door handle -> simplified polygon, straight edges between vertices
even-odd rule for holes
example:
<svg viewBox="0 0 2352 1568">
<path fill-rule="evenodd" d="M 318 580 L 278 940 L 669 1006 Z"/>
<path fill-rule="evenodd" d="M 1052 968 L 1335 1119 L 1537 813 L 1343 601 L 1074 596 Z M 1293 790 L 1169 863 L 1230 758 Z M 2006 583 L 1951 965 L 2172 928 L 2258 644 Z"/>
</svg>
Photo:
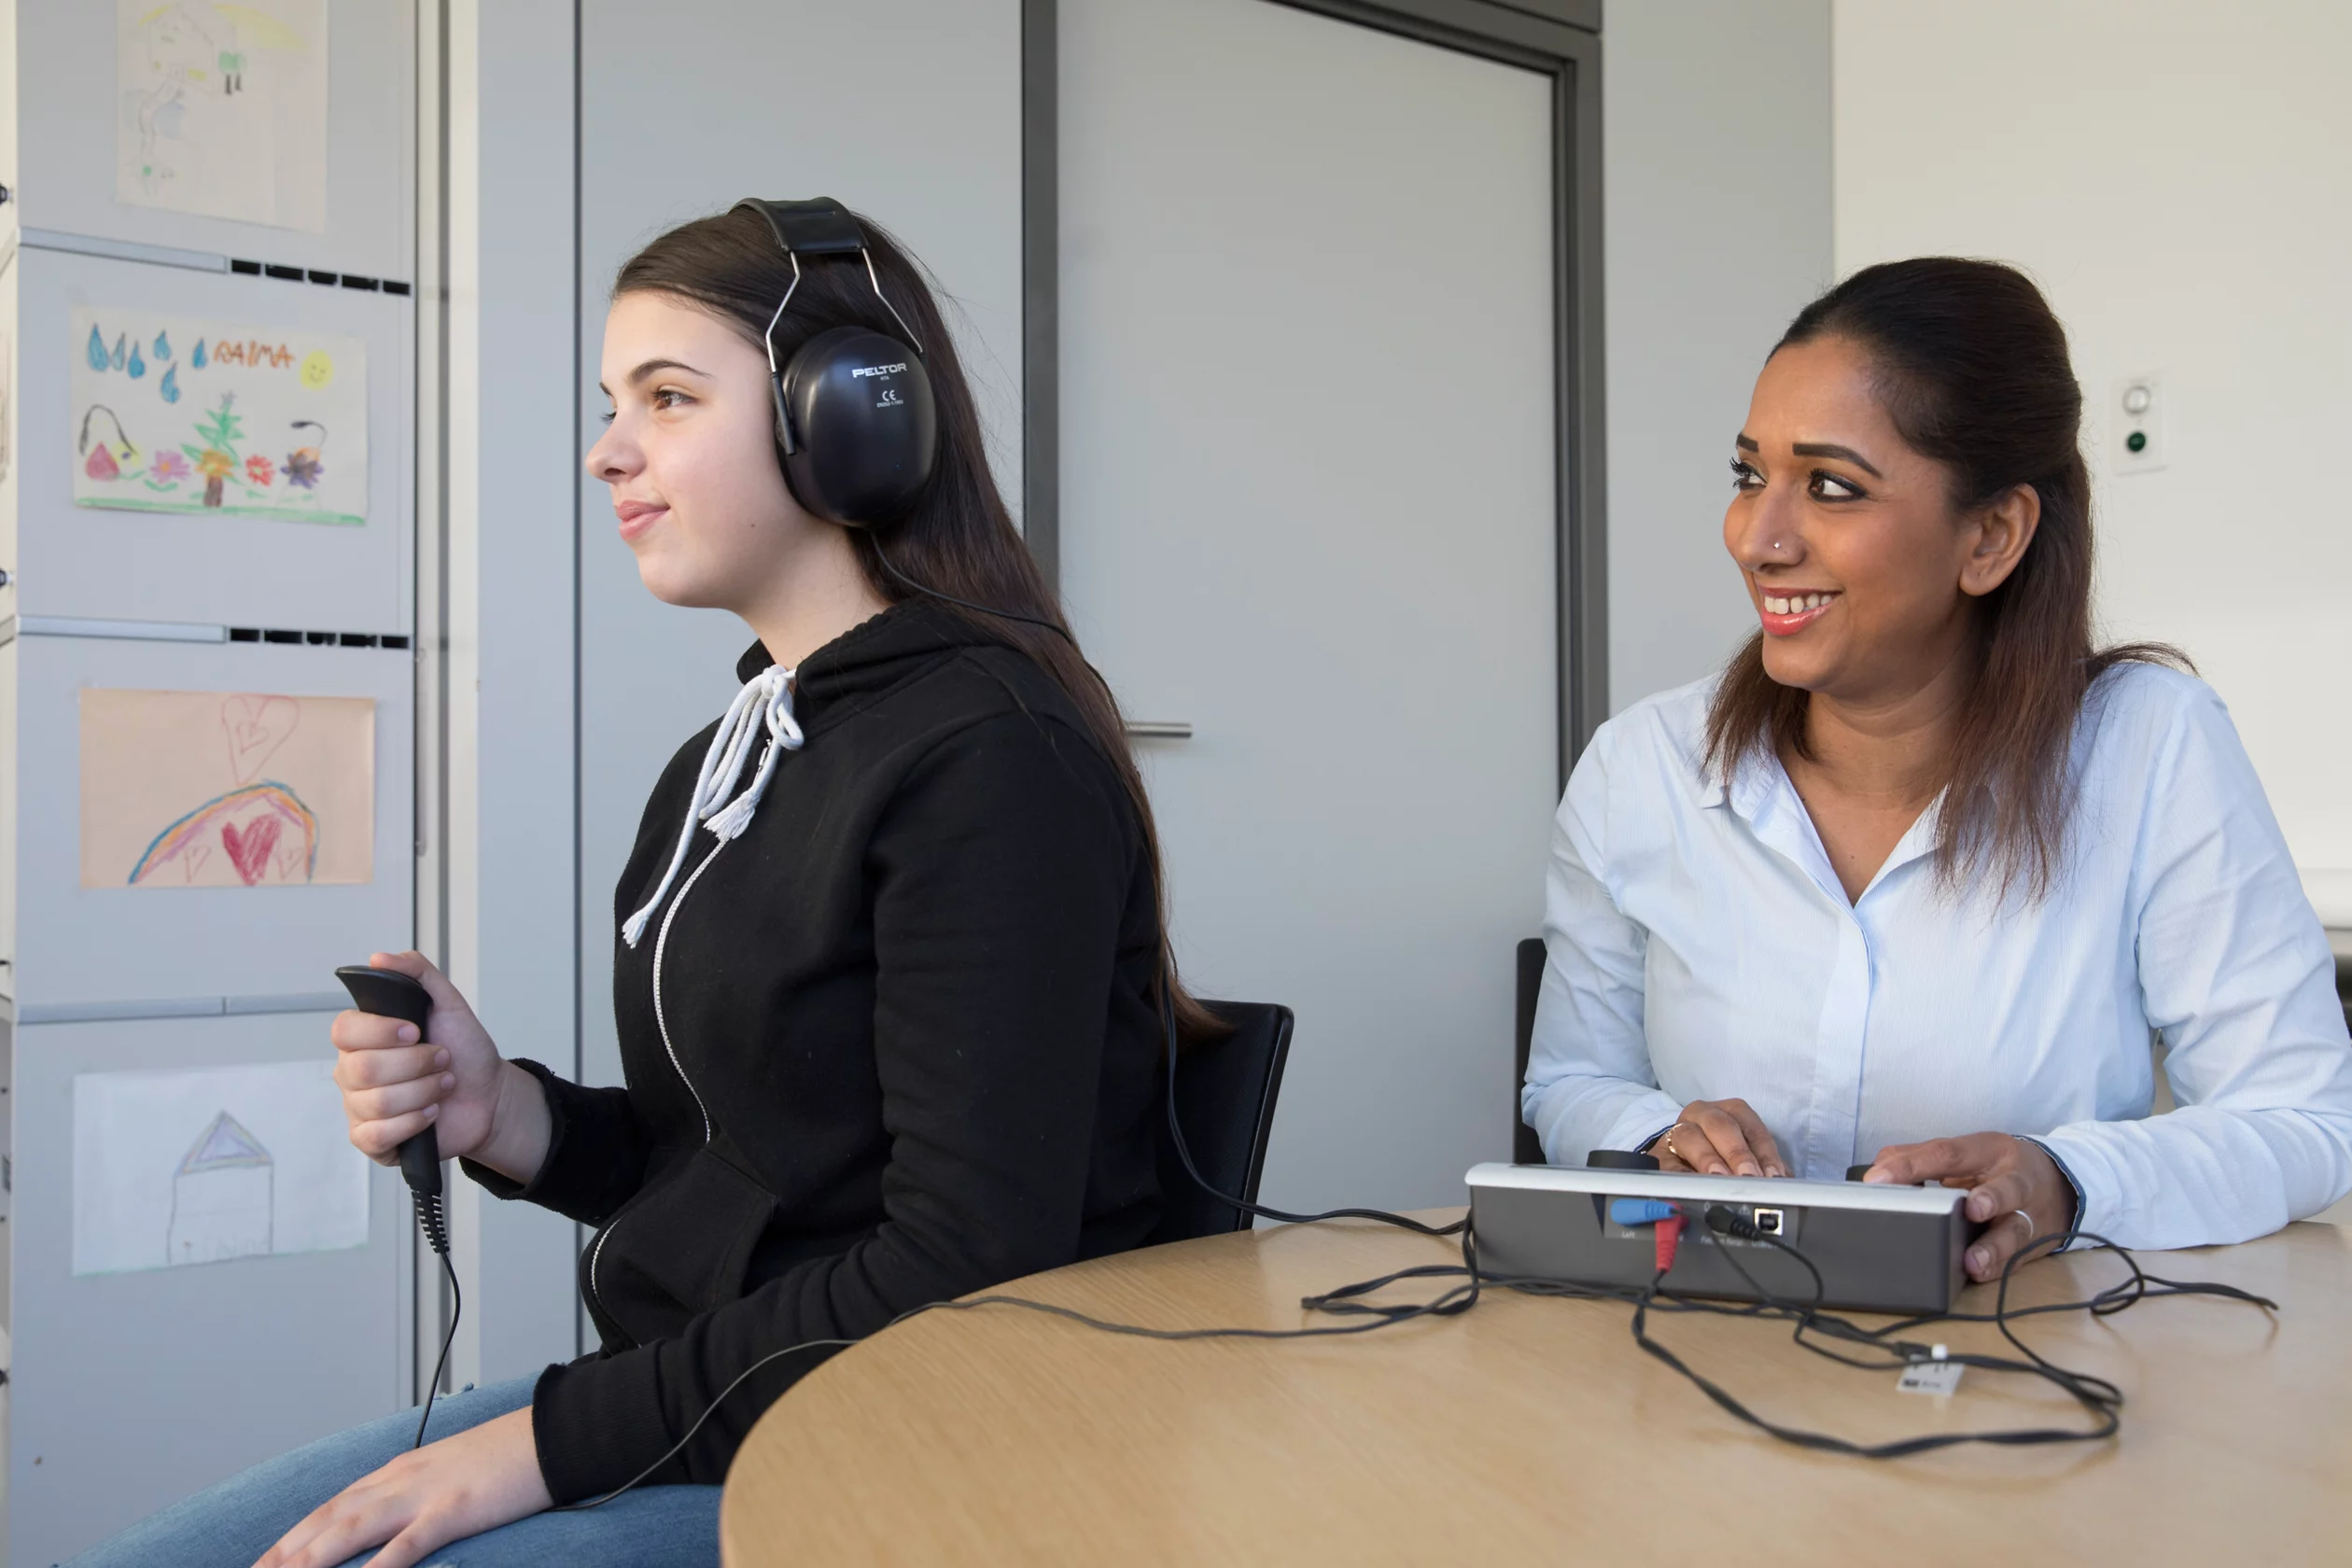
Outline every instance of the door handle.
<svg viewBox="0 0 2352 1568">
<path fill-rule="evenodd" d="M 1130 739 L 1188 739 L 1193 737 L 1194 728 L 1190 721 L 1128 721 L 1124 724 L 1125 732 Z"/>
</svg>

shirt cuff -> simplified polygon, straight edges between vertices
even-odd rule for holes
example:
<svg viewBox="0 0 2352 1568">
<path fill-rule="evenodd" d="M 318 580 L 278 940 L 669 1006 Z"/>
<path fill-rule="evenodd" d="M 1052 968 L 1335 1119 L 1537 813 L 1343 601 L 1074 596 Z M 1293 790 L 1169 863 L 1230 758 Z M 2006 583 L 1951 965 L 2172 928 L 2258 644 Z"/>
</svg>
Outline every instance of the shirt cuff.
<svg viewBox="0 0 2352 1568">
<path fill-rule="evenodd" d="M 1646 1087 L 1616 1108 L 1607 1126 L 1596 1135 L 1588 1149 L 1646 1152 L 1653 1142 L 1678 1125 L 1684 1102 L 1658 1089 Z M 1574 1163 L 1583 1164 L 1589 1150 L 1575 1150 Z"/>
<path fill-rule="evenodd" d="M 2065 1160 L 2048 1143 L 2041 1139 L 2021 1135 L 2013 1135 L 2021 1141 L 2040 1149 L 2049 1156 L 2067 1183 L 2073 1197 L 2073 1210 L 2066 1227 L 2070 1232 L 2080 1228 L 2086 1207 L 2082 1184 Z M 2054 1250 L 2061 1252 L 2070 1250 L 2074 1240 L 2070 1238 Z"/>
</svg>

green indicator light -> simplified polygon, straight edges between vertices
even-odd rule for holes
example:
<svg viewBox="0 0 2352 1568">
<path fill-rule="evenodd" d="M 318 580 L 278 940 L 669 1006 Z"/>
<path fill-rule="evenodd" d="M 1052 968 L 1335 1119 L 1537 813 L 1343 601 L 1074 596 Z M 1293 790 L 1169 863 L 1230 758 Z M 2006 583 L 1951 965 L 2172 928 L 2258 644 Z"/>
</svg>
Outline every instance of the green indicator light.
<svg viewBox="0 0 2352 1568">
<path fill-rule="evenodd" d="M 2148 444 L 2148 438 L 2145 432 L 2135 430 L 2127 436 L 2124 443 L 2128 451 L 2135 455 L 2144 451 Z"/>
</svg>

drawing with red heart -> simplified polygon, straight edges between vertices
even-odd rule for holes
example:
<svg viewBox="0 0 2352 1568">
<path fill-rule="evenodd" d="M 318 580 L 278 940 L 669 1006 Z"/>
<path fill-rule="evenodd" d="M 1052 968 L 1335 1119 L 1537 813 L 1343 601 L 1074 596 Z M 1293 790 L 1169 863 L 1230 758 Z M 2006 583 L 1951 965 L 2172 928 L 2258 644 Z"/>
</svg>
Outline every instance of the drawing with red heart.
<svg viewBox="0 0 2352 1568">
<path fill-rule="evenodd" d="M 259 882 L 267 868 L 284 823 L 276 815 L 252 819 L 245 823 L 242 834 L 235 821 L 224 821 L 219 832 L 222 843 L 242 880 L 248 888 Z"/>
<path fill-rule="evenodd" d="M 306 883 L 314 875 L 318 838 L 317 819 L 284 784 L 265 781 L 230 791 L 177 819 L 156 837 L 132 871 L 131 884 L 220 885 L 203 874 L 215 845 L 226 852 L 231 868 L 245 887 Z"/>
<path fill-rule="evenodd" d="M 227 735 L 232 776 L 238 785 L 249 784 L 295 729 L 301 714 L 299 703 L 291 697 L 274 695 L 235 694 L 223 701 L 221 721 Z"/>
</svg>

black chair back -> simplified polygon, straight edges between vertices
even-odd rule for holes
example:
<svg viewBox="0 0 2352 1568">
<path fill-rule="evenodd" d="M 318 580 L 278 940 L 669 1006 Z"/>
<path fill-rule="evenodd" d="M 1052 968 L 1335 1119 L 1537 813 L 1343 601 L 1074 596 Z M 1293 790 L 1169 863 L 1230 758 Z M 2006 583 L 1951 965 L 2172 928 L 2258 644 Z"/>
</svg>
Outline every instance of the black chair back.
<svg viewBox="0 0 2352 1568">
<path fill-rule="evenodd" d="M 1192 1044 L 1179 1057 L 1174 1100 L 1186 1147 L 1202 1177 L 1221 1192 L 1255 1203 L 1295 1018 L 1290 1009 L 1277 1004 L 1210 1001 L 1203 1004 L 1234 1029 L 1224 1040 Z M 1253 1221 L 1246 1213 L 1211 1196 L 1184 1170 L 1163 1122 L 1159 1134 L 1158 1169 L 1162 1197 L 1162 1216 L 1145 1244 L 1156 1244 L 1247 1229 Z"/>
<path fill-rule="evenodd" d="M 1539 937 L 1521 940 L 1516 947 L 1517 989 L 1515 1071 L 1512 1085 L 1512 1123 L 1514 1129 L 1514 1161 L 1524 1164 L 1544 1164 L 1545 1158 L 1537 1134 L 1521 1119 L 1519 1091 L 1525 1080 L 1540 985 L 1546 959 L 1545 944 Z"/>
</svg>

